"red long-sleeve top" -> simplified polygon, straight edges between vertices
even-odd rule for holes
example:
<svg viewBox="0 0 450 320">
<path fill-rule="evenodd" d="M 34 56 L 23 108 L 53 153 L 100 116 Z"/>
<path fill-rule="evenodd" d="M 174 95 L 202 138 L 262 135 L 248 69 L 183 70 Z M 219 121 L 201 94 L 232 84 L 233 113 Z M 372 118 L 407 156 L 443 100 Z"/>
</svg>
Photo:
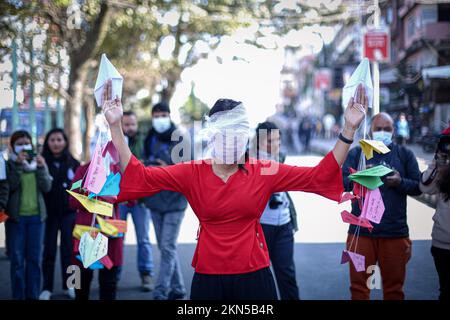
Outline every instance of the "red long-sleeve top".
<svg viewBox="0 0 450 320">
<path fill-rule="evenodd" d="M 341 169 L 331 151 L 316 167 L 298 167 L 278 163 L 278 170 L 275 174 L 263 175 L 261 170 L 266 170 L 275 164 L 270 161 L 261 161 L 253 159 L 244 165 L 246 170 L 239 170 L 229 178 L 226 183 L 214 173 L 210 161 L 192 161 L 164 167 L 146 167 L 133 156 L 123 174 L 120 186 L 119 202 L 130 200 L 152 195 L 162 190 L 176 191 L 185 195 L 200 222 L 200 231 L 192 265 L 198 273 L 209 274 L 238 274 L 252 272 L 269 266 L 269 256 L 261 225 L 259 220 L 270 197 L 274 192 L 291 191 L 301 191 L 315 193 L 338 202 L 343 192 L 343 182 Z"/>
<path fill-rule="evenodd" d="M 123 263 L 123 237 L 119 237 L 117 238 L 108 238 L 108 250 L 107 254 L 111 261 L 114 266 L 121 266 Z M 76 210 L 75 224 L 91 226 L 93 217 L 93 214 L 87 211 L 78 200 L 71 196 L 69 196 L 69 205 L 72 209 Z M 85 176 L 86 172 L 88 169 L 90 162 L 81 166 L 76 170 L 72 183 L 81 179 Z M 79 255 L 78 250 L 73 250 L 72 255 L 72 263 L 73 263 L 79 266 L 82 266 L 81 262 L 77 259 L 76 260 L 76 255 Z M 112 219 L 120 219 L 120 214 L 117 205 L 114 205 L 113 214 Z M 116 165 L 111 168 L 113 172 L 119 171 L 119 167 Z M 73 241 L 76 246 L 77 241 L 74 237 Z M 100 200 L 106 201 L 107 199 L 99 197 Z M 102 216 L 102 217 L 107 220 L 111 218 Z M 81 191 L 76 190 L 77 194 Z"/>
</svg>

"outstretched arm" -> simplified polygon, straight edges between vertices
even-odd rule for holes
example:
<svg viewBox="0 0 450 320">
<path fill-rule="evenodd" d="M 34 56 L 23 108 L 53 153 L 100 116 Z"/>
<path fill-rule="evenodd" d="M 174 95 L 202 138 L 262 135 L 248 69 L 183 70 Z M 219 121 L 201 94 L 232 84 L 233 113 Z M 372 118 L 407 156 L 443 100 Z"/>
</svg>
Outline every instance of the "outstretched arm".
<svg viewBox="0 0 450 320">
<path fill-rule="evenodd" d="M 154 194 L 163 190 L 180 192 L 186 195 L 189 193 L 192 172 L 192 168 L 190 164 L 180 164 L 163 167 L 145 167 L 137 158 L 133 156 L 125 140 L 121 125 L 121 121 L 123 114 L 122 106 L 118 98 L 111 100 L 111 92 L 112 88 L 110 79 L 105 86 L 103 93 L 102 100 L 103 111 L 111 131 L 112 140 L 119 154 L 120 162 L 120 168 L 123 174 L 120 185 L 120 193 L 118 196 L 117 202 L 133 200 Z"/>
<path fill-rule="evenodd" d="M 344 117 L 345 121 L 344 128 L 342 134 L 345 138 L 349 140 L 353 140 L 356 131 L 364 119 L 368 109 L 368 99 L 365 93 L 364 85 L 359 85 L 357 89 L 357 94 L 356 99 L 351 98 L 344 113 Z M 338 139 L 335 146 L 332 151 L 335 158 L 340 167 L 345 161 L 347 157 L 348 152 L 350 148 L 351 144 L 346 143 L 339 139 Z"/>
</svg>

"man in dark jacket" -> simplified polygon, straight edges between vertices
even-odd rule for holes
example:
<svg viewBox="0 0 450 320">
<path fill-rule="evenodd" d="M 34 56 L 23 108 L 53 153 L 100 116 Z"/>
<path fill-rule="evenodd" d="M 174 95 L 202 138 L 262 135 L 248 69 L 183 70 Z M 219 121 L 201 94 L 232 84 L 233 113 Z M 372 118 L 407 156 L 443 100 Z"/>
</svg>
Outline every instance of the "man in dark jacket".
<svg viewBox="0 0 450 320">
<path fill-rule="evenodd" d="M 155 230 L 157 241 L 161 254 L 161 259 L 158 277 L 156 283 L 153 297 L 158 300 L 175 299 L 180 299 L 184 298 L 186 291 L 180 268 L 177 250 L 177 240 L 181 223 L 184 216 L 184 212 L 187 206 L 187 201 L 183 195 L 177 192 L 163 191 L 146 199 L 146 205 L 151 211 L 152 219 Z M 172 133 L 177 129 L 171 121 L 169 107 L 166 103 L 162 102 L 155 105 L 152 109 L 152 126 L 145 140 L 144 147 L 144 163 L 149 166 L 164 166 L 173 164 L 178 160 L 171 157 L 172 149 L 179 141 L 171 141 Z"/>
<path fill-rule="evenodd" d="M 119 206 L 121 218 L 122 220 L 126 220 L 129 212 L 132 216 L 133 221 L 135 228 L 138 248 L 137 261 L 138 269 L 141 279 L 141 287 L 143 291 L 150 291 L 154 289 L 154 283 L 153 279 L 154 275 L 154 266 L 152 249 L 149 236 L 150 222 L 150 212 L 141 201 L 131 201 Z M 131 151 L 137 158 L 142 160 L 143 152 L 143 138 L 138 130 L 138 123 L 136 115 L 132 112 L 128 111 L 129 112 L 124 112 L 122 120 L 122 128 Z M 119 275 L 121 271 L 121 268 L 119 268 Z"/>
<path fill-rule="evenodd" d="M 393 174 L 384 178 L 384 185 L 380 189 L 385 208 L 384 214 L 380 224 L 375 224 L 371 233 L 365 228 L 361 228 L 357 239 L 355 237 L 356 229 L 355 225 L 350 225 L 347 243 L 347 249 L 354 240 L 351 250 L 365 256 L 366 268 L 378 264 L 380 268 L 383 286 L 384 299 L 393 299 L 397 300 L 404 299 L 403 286 L 406 274 L 406 265 L 411 256 L 411 244 L 407 222 L 407 195 L 421 195 L 419 188 L 420 173 L 417 161 L 413 153 L 405 147 L 391 142 L 394 131 L 394 124 L 392 118 L 387 113 L 381 113 L 373 116 L 370 133 L 372 139 L 382 141 L 391 151 L 386 154 L 379 154 L 374 152 L 373 158 L 366 161 L 367 168 L 381 164 L 394 170 Z M 367 280 L 370 275 L 365 272 L 357 272 L 352 264 L 350 264 L 350 274 L 352 299 L 370 299 L 370 290 L 367 284 Z M 350 168 L 357 169 L 361 156 L 361 148 L 358 146 L 350 151 L 346 161 L 343 166 L 344 186 L 347 191 L 352 191 L 353 183 L 349 180 Z M 358 203 L 354 202 L 352 206 L 352 213 L 359 216 L 361 212 Z M 354 248 L 357 241 L 356 251 Z"/>
</svg>

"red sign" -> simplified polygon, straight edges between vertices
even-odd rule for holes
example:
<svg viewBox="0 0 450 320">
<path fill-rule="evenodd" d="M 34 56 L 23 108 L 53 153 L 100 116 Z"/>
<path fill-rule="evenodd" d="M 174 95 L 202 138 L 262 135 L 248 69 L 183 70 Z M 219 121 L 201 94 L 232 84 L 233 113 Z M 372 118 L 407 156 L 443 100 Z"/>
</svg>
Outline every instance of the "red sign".
<svg viewBox="0 0 450 320">
<path fill-rule="evenodd" d="M 331 86 L 331 70 L 329 69 L 322 68 L 317 71 L 315 75 L 314 84 L 315 88 L 321 90 L 329 90 Z"/>
<path fill-rule="evenodd" d="M 372 61 L 385 62 L 389 62 L 390 58 L 390 36 L 388 32 L 384 30 L 368 30 L 364 35 L 364 57 L 366 57 Z"/>
</svg>

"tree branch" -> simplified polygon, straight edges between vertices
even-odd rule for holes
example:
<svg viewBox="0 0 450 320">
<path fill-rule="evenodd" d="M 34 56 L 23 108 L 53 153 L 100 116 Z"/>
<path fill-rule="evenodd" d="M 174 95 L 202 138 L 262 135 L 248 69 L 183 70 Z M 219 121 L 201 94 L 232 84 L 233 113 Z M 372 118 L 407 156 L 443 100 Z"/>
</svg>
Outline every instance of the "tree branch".
<svg viewBox="0 0 450 320">
<path fill-rule="evenodd" d="M 77 50 L 71 54 L 71 60 L 75 65 L 80 66 L 91 58 L 94 57 L 98 50 L 105 35 L 111 13 L 109 6 L 107 1 L 102 1 L 99 13 L 93 24 L 91 31 L 86 35 L 86 38 L 82 46 Z"/>
</svg>

